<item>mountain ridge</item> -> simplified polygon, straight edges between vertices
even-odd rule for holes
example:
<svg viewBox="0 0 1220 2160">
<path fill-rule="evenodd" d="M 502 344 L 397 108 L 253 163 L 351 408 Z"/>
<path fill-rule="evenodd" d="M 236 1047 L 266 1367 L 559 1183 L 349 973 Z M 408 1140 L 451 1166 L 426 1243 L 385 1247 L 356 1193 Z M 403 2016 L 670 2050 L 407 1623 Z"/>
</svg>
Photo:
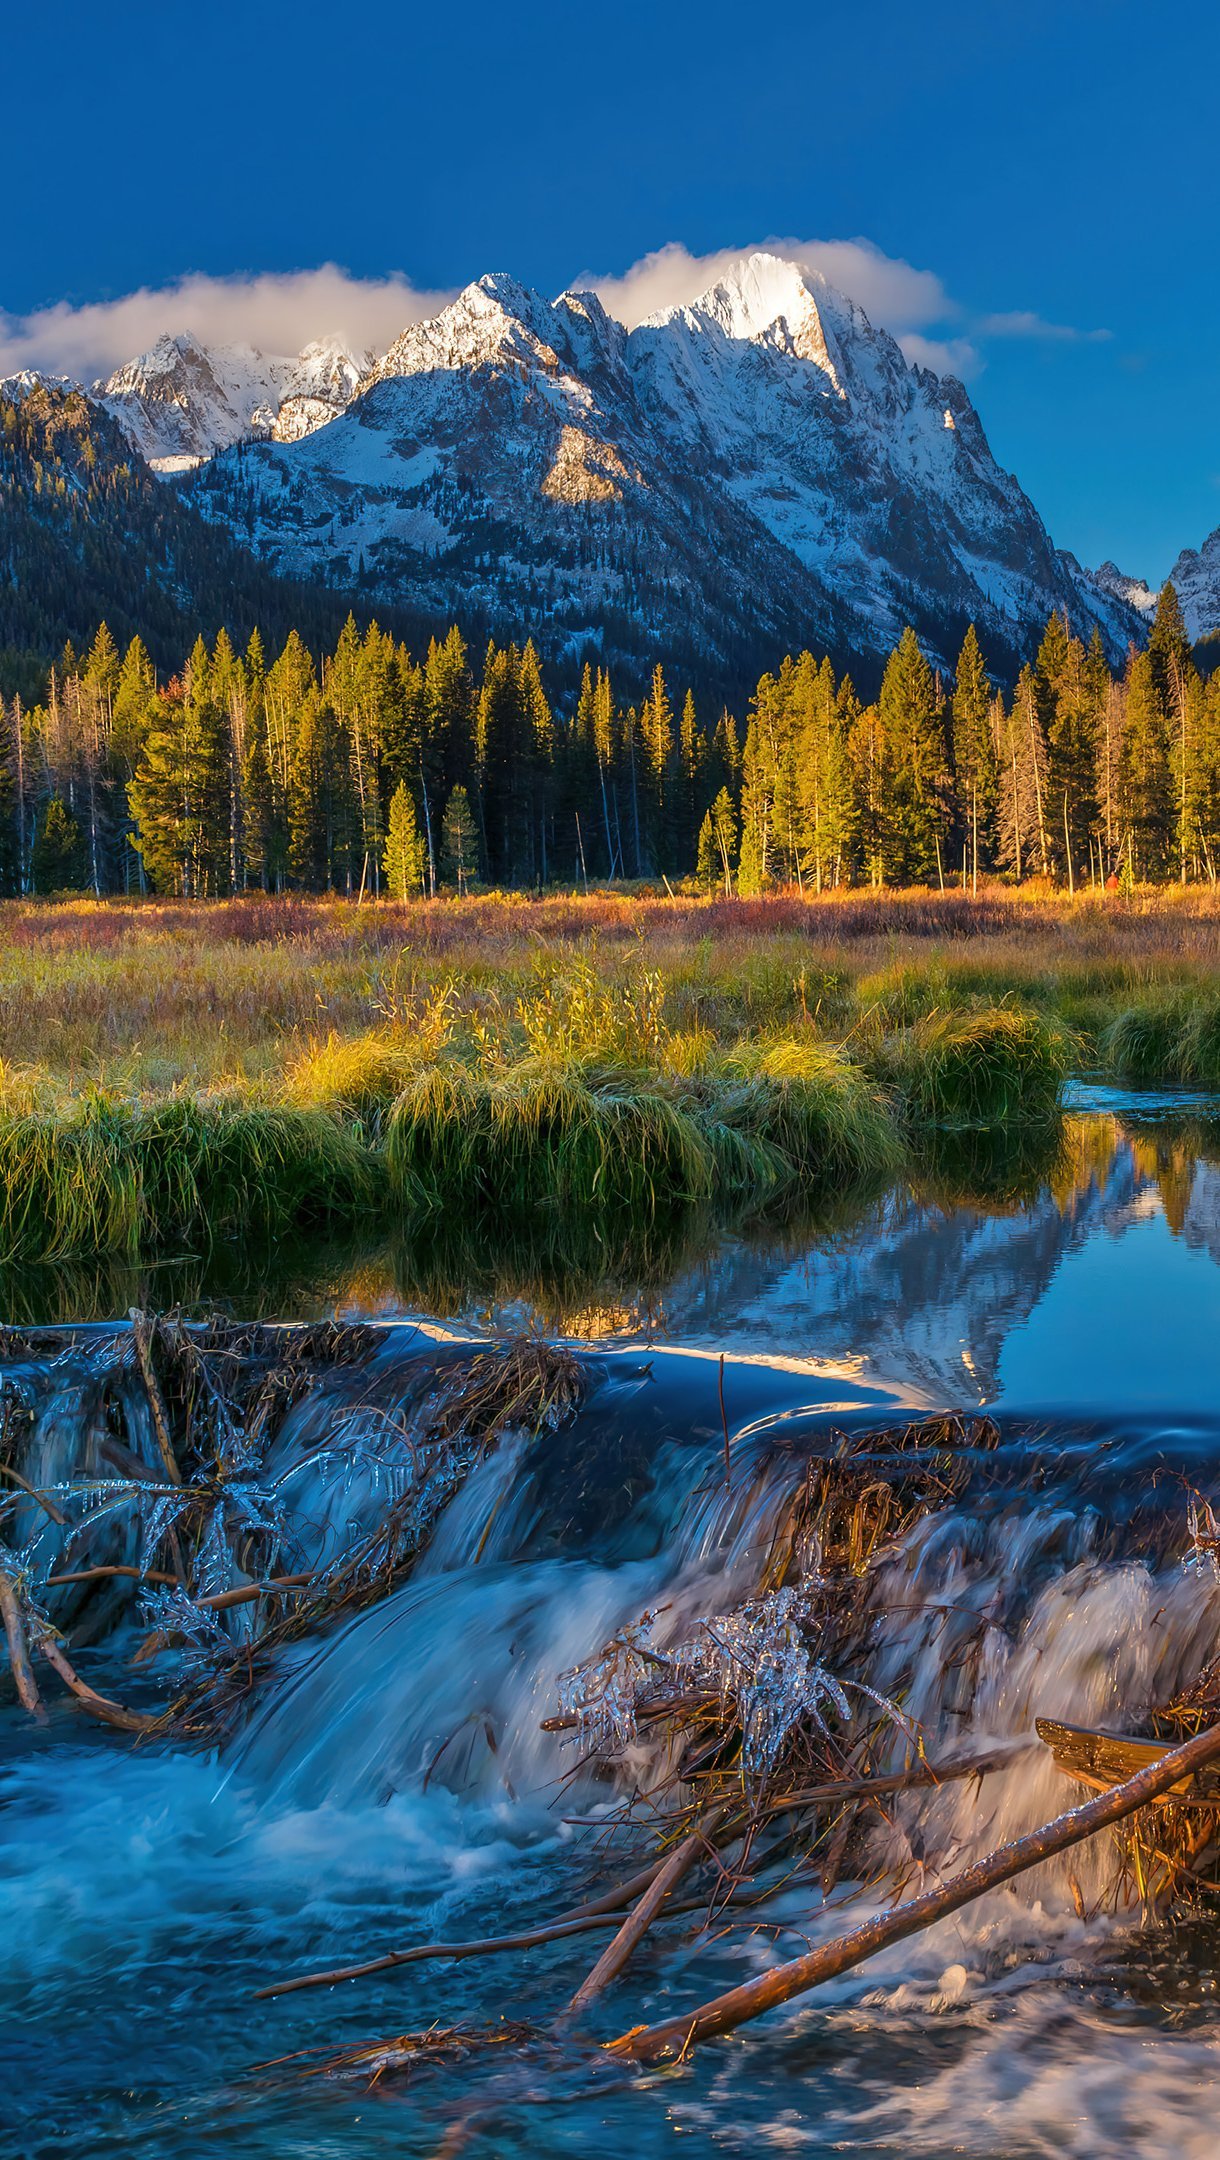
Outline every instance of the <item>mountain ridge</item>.
<svg viewBox="0 0 1220 2160">
<path fill-rule="evenodd" d="M 940 663 L 950 665 L 970 619 L 1005 670 L 1055 608 L 1067 609 L 1087 637 L 1097 623 L 1113 656 L 1140 633 L 1139 615 L 1057 554 L 1032 503 L 996 462 L 964 386 L 908 363 L 893 339 L 816 273 L 759 253 L 695 301 L 624 330 L 592 294 L 564 293 L 552 302 L 502 272 L 475 281 L 433 318 L 409 326 L 362 380 L 344 412 L 296 444 L 251 443 L 221 453 L 187 483 L 203 513 L 241 532 L 281 573 L 353 578 L 376 598 L 412 587 L 418 603 L 458 616 L 471 604 L 504 626 L 528 627 L 549 650 L 621 658 L 677 640 L 730 671 L 746 646 L 824 643 L 829 651 L 881 659 L 910 619 Z"/>
<path fill-rule="evenodd" d="M 1142 587 L 1106 566 L 1092 574 L 1054 547 L 1032 502 L 996 461 L 964 385 L 908 362 L 894 339 L 818 272 L 758 251 L 688 304 L 663 309 L 628 331 L 590 291 L 547 298 L 503 271 L 477 279 L 429 319 L 409 324 L 379 357 L 327 336 L 292 358 L 170 336 L 90 389 L 150 468 L 281 577 L 307 579 L 441 620 L 489 622 L 500 636 L 531 634 L 553 661 L 603 660 L 632 669 L 656 649 L 724 684 L 745 679 L 778 650 L 816 644 L 869 676 L 910 620 L 936 662 L 950 668 L 967 623 L 974 620 L 997 673 L 1009 676 L 1053 609 L 1065 610 L 1085 638 L 1098 626 L 1112 659 L 1143 634 Z"/>
</svg>

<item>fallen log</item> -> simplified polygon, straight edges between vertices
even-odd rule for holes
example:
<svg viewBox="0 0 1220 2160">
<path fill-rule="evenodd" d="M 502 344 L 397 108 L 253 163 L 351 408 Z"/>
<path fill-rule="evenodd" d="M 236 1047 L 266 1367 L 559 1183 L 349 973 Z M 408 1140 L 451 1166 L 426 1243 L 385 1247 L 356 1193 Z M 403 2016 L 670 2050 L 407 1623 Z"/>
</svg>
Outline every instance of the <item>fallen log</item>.
<svg viewBox="0 0 1220 2160">
<path fill-rule="evenodd" d="M 940 1885 L 872 1919 L 832 1941 L 682 2015 L 624 2033 L 608 2044 L 608 2052 L 622 2059 L 650 2063 L 685 2054 L 697 2042 L 724 2034 L 859 1964 L 881 1950 L 924 1929 L 1005 1882 L 1129 1816 L 1220 1757 L 1220 1723 L 1167 1752 L 1118 1785 L 988 1855 Z"/>
</svg>

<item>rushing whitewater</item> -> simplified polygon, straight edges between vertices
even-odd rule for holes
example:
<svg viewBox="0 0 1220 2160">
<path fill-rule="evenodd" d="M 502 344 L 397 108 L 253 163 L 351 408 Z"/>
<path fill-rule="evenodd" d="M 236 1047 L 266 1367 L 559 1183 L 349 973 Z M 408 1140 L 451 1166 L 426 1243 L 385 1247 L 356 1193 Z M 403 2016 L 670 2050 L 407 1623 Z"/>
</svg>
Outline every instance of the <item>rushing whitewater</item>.
<svg viewBox="0 0 1220 2160">
<path fill-rule="evenodd" d="M 319 1990 L 255 2000 L 277 1981 L 419 1945 L 525 1932 L 631 1873 L 652 1850 L 649 1807 L 623 1808 L 673 1766 L 653 1731 L 581 1721 L 614 1644 L 669 1661 L 734 1637 L 809 1475 L 845 1445 L 867 1466 L 872 1441 L 928 1407 L 878 1372 L 727 1355 L 722 1423 L 718 1358 L 627 1344 L 582 1352 L 549 1416 L 506 1423 L 488 1444 L 443 1409 L 479 1345 L 414 1326 L 339 1330 L 290 1371 L 292 1331 L 257 1331 L 209 1359 L 224 1411 L 198 1386 L 193 1414 L 215 1456 L 208 1493 L 230 1575 L 309 1573 L 339 1583 L 393 1514 L 404 1554 L 388 1594 L 315 1615 L 266 1635 L 253 1600 L 195 1630 L 129 1575 L 52 1585 L 51 1575 L 147 1564 L 164 1475 L 149 1397 L 125 1326 L 4 1340 L 0 1364 L 11 1467 L 56 1500 L 62 1525 L 16 1488 L 1 1531 L 87 1682 L 145 1715 L 176 1697 L 209 1705 L 207 1674 L 249 1652 L 252 1680 L 217 1720 L 138 1740 L 80 1720 L 52 1674 L 42 1674 L 49 1726 L 6 1708 L 0 1795 L 0 2116 L 14 2154 L 195 2155 L 228 2138 L 244 2155 L 436 2153 L 448 2135 L 483 2151 L 564 2151 L 622 2136 L 649 2155 L 682 2133 L 716 2149 L 1016 2154 L 1203 2153 L 1216 2053 L 1207 1922 L 1148 1923 L 1104 1836 L 668 2073 L 625 2073 L 598 2052 L 596 2039 L 700 2002 L 1052 1816 L 1077 1796 L 1033 1731 L 1040 1716 L 1131 1732 L 1196 1681 L 1220 1648 L 1220 1586 L 1202 1532 L 1220 1458 L 1214 1419 L 1192 1410 L 1200 1376 L 1161 1371 L 1165 1415 L 1101 1405 L 1054 1414 L 1003 1403 L 981 1444 L 932 1450 L 944 1490 L 878 1548 L 862 1574 L 849 1654 L 823 1676 L 877 1725 L 875 1768 L 986 1761 L 984 1774 L 893 1793 L 856 1821 L 848 1875 L 796 1844 L 759 1840 L 748 1912 L 728 1904 L 708 1928 L 706 1893 L 656 1927 L 578 2035 L 560 2044 L 552 2022 L 608 1938 L 594 1931 L 487 1960 L 414 1964 Z M 316 2071 L 320 2061 L 437 2025 L 492 2029 L 505 2017 L 539 2037 L 402 2078 Z M 1155 1221 L 1119 1161 L 1116 1194 L 1094 1217 L 1102 1256 Z M 992 1278 L 1005 1237 L 1044 1267 L 1025 1215 L 991 1218 Z M 778 1672 L 771 1709 L 811 1676 L 808 1658 Z M 136 1667 L 131 1652 L 160 1623 L 172 1646 Z M 819 1556 L 803 1549 L 791 1595 L 804 1596 Z"/>
</svg>

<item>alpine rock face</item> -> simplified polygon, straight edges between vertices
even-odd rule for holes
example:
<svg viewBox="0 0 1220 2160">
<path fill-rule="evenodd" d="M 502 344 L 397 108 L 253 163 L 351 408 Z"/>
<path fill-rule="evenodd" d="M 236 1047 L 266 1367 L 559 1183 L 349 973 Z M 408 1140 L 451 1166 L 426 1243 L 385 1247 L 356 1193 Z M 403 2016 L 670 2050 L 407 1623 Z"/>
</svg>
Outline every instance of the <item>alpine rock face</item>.
<svg viewBox="0 0 1220 2160">
<path fill-rule="evenodd" d="M 92 396 L 114 416 L 130 443 L 154 471 L 166 476 L 189 470 L 241 441 L 262 437 L 294 442 L 343 411 L 372 356 L 353 357 L 335 338 L 310 345 L 296 358 L 267 356 L 245 345 L 205 348 L 189 333 L 163 337 L 148 351 L 93 387 Z"/>
<path fill-rule="evenodd" d="M 1112 561 L 1107 560 L 1096 570 L 1086 573 L 1102 591 L 1134 608 L 1139 615 L 1150 619 L 1155 615 L 1159 591 L 1150 587 L 1144 579 L 1123 573 Z"/>
<path fill-rule="evenodd" d="M 1198 550 L 1184 550 L 1170 572 L 1170 578 L 1175 587 L 1189 635 L 1196 640 L 1220 631 L 1220 527 L 1211 533 Z"/>
<path fill-rule="evenodd" d="M 964 387 L 907 362 L 897 344 L 818 274 L 758 253 L 691 305 L 665 311 L 627 333 L 590 293 L 567 292 L 553 303 L 503 275 L 480 278 L 432 320 L 410 326 L 379 361 L 360 365 L 337 345 L 310 347 L 295 363 L 168 338 L 97 391 L 160 472 L 203 464 L 185 483 L 192 502 L 286 575 L 321 580 L 504 636 L 532 633 L 552 658 L 671 656 L 741 680 L 788 646 L 877 661 L 912 621 L 935 658 L 950 664 L 972 619 L 995 667 L 1009 668 L 1060 606 L 1086 637 L 1096 621 L 1114 655 L 1140 630 L 1130 601 L 1058 554 L 1020 485 L 997 465 Z"/>
</svg>

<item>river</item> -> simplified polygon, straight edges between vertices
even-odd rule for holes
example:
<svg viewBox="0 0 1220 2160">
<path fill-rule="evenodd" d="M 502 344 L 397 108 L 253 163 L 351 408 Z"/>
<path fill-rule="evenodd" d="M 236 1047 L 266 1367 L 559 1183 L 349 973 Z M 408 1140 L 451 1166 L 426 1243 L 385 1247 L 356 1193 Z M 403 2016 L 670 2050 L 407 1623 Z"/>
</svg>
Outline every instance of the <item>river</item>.
<svg viewBox="0 0 1220 2160">
<path fill-rule="evenodd" d="M 1012 1762 L 986 1780 L 896 1802 L 872 1832 L 877 1857 L 896 1870 L 943 1872 L 1066 1806 L 1073 1792 L 1030 1736 L 1038 1714 L 1121 1728 L 1192 1676 L 1220 1645 L 1220 1579 L 1182 1562 L 1189 1495 L 1220 1496 L 1220 1110 L 1214 1102 L 1075 1091 L 1063 1150 L 1047 1173 L 982 1201 L 933 1180 L 892 1190 L 820 1227 L 728 1236 L 606 1285 L 453 1284 L 442 1311 L 407 1311 L 388 1262 L 298 1264 L 285 1301 L 293 1314 L 372 1314 L 387 1326 L 359 1398 L 397 1404 L 454 1341 L 537 1326 L 585 1344 L 590 1389 L 574 1421 L 528 1452 L 510 1439 L 448 1501 L 406 1587 L 294 1655 L 223 1750 L 147 1745 L 83 1724 L 61 1696 L 40 1730 L 7 1697 L 0 1713 L 0 2122 L 13 2160 L 65 2155 L 330 2160 L 602 2150 L 901 2155 L 1210 2157 L 1220 2060 L 1219 1939 L 1211 1922 L 1182 1914 L 1148 1926 L 1098 1904 L 1106 1874 L 1092 1849 L 994 1896 L 673 2069 L 626 2073 L 590 2042 L 697 2002 L 875 1910 L 867 1891 L 793 1875 L 750 1927 L 668 1927 L 644 1945 L 577 2044 L 547 2030 L 605 1939 L 594 1934 L 488 1960 L 425 1964 L 264 2001 L 254 1991 L 277 1978 L 419 1942 L 507 1933 L 578 1902 L 607 1863 L 590 1828 L 610 1802 L 544 1721 L 559 1705 L 559 1677 L 650 1606 L 693 1618 L 748 1594 L 777 1505 L 830 1429 L 864 1430 L 945 1409 L 995 1414 L 1001 1433 L 990 1481 L 923 1518 L 877 1570 L 868 1680 L 918 1720 L 932 1756 L 1011 1744 Z M 536 2037 L 399 2077 L 320 2075 L 300 2053 L 498 2018 L 529 2024 Z M 41 1371 L 14 1354 L 39 1403 L 40 1478 L 81 1408 L 105 1328 Z M 354 1380 L 342 1370 L 289 1414 L 275 1444 L 284 1462 L 351 1418 Z M 320 1541 L 361 1504 L 360 1480 L 328 1459 L 294 1503 Z M 130 1627 L 122 1618 L 75 1654 L 83 1676 L 131 1700 Z M 234 1311 L 267 1298 L 245 1286 L 224 1293 Z"/>
</svg>

